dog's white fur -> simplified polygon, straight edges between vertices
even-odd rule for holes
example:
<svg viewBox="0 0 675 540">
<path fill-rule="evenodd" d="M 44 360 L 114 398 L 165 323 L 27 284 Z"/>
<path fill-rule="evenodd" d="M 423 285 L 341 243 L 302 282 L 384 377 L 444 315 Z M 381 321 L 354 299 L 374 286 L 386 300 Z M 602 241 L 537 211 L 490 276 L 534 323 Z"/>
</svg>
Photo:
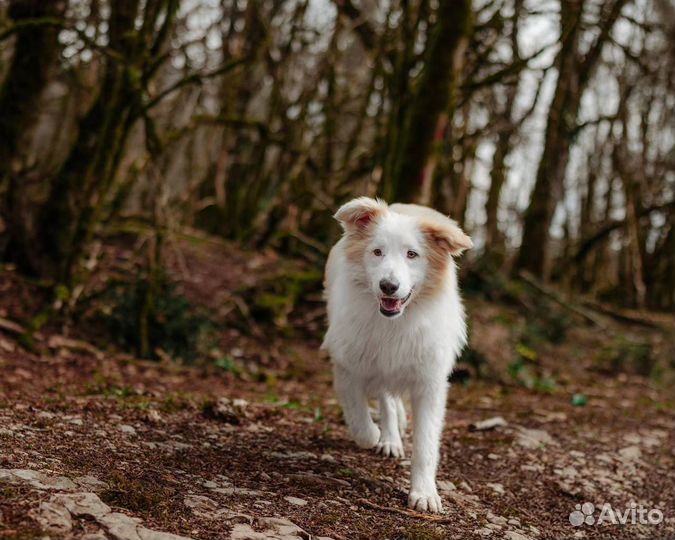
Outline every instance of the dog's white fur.
<svg viewBox="0 0 675 540">
<path fill-rule="evenodd" d="M 334 384 L 351 435 L 360 447 L 373 448 L 385 456 L 404 457 L 402 437 L 406 424 L 406 415 L 401 396 L 409 391 L 413 416 L 413 451 L 411 467 L 411 486 L 408 503 L 411 508 L 423 511 L 440 512 L 443 507 L 436 488 L 436 475 L 446 402 L 447 382 L 457 356 L 466 342 L 465 314 L 458 290 L 456 268 L 452 257 L 472 246 L 471 241 L 452 220 L 433 210 L 421 206 L 396 204 L 389 206 L 382 201 L 362 197 L 344 204 L 335 215 L 344 230 L 344 235 L 331 251 L 326 268 L 325 290 L 329 326 L 322 347 L 328 351 L 333 362 Z M 379 399 L 380 415 L 379 428 L 370 417 L 367 399 L 373 397 Z M 380 287 L 381 280 L 398 282 L 400 288 L 392 295 L 384 295 Z M 380 311 L 392 305 L 401 312 Z"/>
</svg>

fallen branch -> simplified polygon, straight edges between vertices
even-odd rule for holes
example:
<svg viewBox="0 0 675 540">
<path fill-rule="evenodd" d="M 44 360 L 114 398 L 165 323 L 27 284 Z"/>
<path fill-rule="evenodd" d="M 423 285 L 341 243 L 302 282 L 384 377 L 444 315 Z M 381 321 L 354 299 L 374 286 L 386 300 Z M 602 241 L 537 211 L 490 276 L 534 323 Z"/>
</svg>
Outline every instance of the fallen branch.
<svg viewBox="0 0 675 540">
<path fill-rule="evenodd" d="M 58 335 L 53 335 L 48 338 L 47 344 L 50 349 L 65 349 L 77 352 L 81 352 L 89 354 L 98 359 L 103 358 L 103 352 L 101 351 L 93 345 L 87 342 Z"/>
<path fill-rule="evenodd" d="M 358 499 L 358 503 L 363 506 L 376 510 L 392 513 L 424 520 L 436 523 L 456 523 L 456 518 L 453 518 L 418 512 L 411 510 L 382 506 L 364 499 Z"/>
<path fill-rule="evenodd" d="M 537 280 L 533 275 L 525 271 L 520 271 L 517 276 L 529 285 L 555 302 L 566 310 L 578 316 L 596 326 L 602 329 L 607 329 L 607 325 L 601 319 L 581 308 L 576 306 L 567 299 L 562 298 L 561 295 Z"/>
<path fill-rule="evenodd" d="M 7 319 L 0 317 L 0 329 L 4 330 L 11 333 L 21 335 L 26 333 L 26 329 L 17 323 Z"/>
<path fill-rule="evenodd" d="M 611 317 L 621 322 L 639 325 L 650 328 L 661 328 L 661 326 L 656 322 L 645 317 L 641 317 L 635 314 L 629 313 L 625 311 L 614 309 L 594 301 L 586 299 L 581 302 L 585 306 L 604 315 Z"/>
</svg>

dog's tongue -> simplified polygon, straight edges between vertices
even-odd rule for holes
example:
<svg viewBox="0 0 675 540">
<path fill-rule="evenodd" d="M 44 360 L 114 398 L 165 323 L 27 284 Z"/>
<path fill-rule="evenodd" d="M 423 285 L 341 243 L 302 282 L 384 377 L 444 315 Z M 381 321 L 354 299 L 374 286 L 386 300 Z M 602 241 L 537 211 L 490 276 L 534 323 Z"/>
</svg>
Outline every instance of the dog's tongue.
<svg viewBox="0 0 675 540">
<path fill-rule="evenodd" d="M 402 302 L 401 299 L 393 298 L 388 298 L 384 297 L 386 298 L 381 298 L 381 304 L 384 309 L 388 311 L 396 311 L 400 310 Z"/>
</svg>

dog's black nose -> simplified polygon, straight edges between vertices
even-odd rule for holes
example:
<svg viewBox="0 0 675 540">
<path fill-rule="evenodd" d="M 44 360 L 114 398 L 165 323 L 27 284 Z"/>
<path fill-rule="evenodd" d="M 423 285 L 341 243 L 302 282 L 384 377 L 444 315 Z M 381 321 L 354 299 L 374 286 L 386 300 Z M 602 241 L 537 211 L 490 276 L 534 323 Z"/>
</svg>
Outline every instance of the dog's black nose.
<svg viewBox="0 0 675 540">
<path fill-rule="evenodd" d="M 379 284 L 381 289 L 383 293 L 390 296 L 394 294 L 398 290 L 399 286 L 398 282 L 382 279 Z"/>
</svg>

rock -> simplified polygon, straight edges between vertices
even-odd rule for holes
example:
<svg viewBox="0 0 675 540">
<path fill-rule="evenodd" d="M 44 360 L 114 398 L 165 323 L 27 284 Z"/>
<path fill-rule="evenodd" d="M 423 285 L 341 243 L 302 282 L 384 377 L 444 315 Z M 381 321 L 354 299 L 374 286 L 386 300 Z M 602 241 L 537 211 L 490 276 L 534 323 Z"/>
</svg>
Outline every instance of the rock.
<svg viewBox="0 0 675 540">
<path fill-rule="evenodd" d="M 136 434 L 136 430 L 133 426 L 125 424 L 120 424 L 118 427 L 119 431 L 120 431 L 127 434 L 134 435 Z"/>
<path fill-rule="evenodd" d="M 218 507 L 217 503 L 208 497 L 197 495 L 189 495 L 184 498 L 184 505 L 192 510 L 195 514 L 202 515 L 212 515 L 216 511 Z"/>
<path fill-rule="evenodd" d="M 472 423 L 469 427 L 470 431 L 485 431 L 494 429 L 498 427 L 502 427 L 507 425 L 507 423 L 502 416 L 498 416 L 490 418 L 484 420 Z"/>
<path fill-rule="evenodd" d="M 521 426 L 516 426 L 516 438 L 515 442 L 521 446 L 531 449 L 537 449 L 549 444 L 556 444 L 552 437 L 544 430 L 532 429 L 525 428 Z"/>
<path fill-rule="evenodd" d="M 499 460 L 500 458 L 500 456 L 496 454 L 492 453 L 489 453 L 487 456 L 488 459 L 493 460 Z"/>
<path fill-rule="evenodd" d="M 231 400 L 223 397 L 214 402 L 207 403 L 203 408 L 202 412 L 204 416 L 210 419 L 216 420 L 233 425 L 239 425 L 241 422 L 241 418 L 246 416 L 246 408 L 248 404 L 246 400 L 240 399 Z"/>
<path fill-rule="evenodd" d="M 320 460 L 331 463 L 336 463 L 336 460 L 331 454 L 325 453 L 320 456 Z"/>
<path fill-rule="evenodd" d="M 0 469 L 0 480 L 5 480 L 14 483 L 21 481 L 28 482 L 33 488 L 44 490 L 71 491 L 78 488 L 69 478 L 62 476 L 56 476 L 29 469 Z"/>
<path fill-rule="evenodd" d="M 490 523 L 496 524 L 502 526 L 507 524 L 507 519 L 504 517 L 496 515 L 490 512 L 488 512 L 487 519 Z"/>
<path fill-rule="evenodd" d="M 118 540 L 190 540 L 189 538 L 169 533 L 149 529 L 139 524 L 140 520 L 118 512 L 112 512 L 98 519 L 99 523 L 104 526 L 112 537 Z"/>
<path fill-rule="evenodd" d="M 528 537 L 527 537 L 520 533 L 516 531 L 506 531 L 504 534 L 505 538 L 509 540 L 528 540 Z"/>
<path fill-rule="evenodd" d="M 561 476 L 568 479 L 577 478 L 578 474 L 577 470 L 572 466 L 568 466 L 561 469 L 554 469 L 554 474 Z"/>
<path fill-rule="evenodd" d="M 91 475 L 87 475 L 74 478 L 74 482 L 78 484 L 79 486 L 94 489 L 106 489 L 108 486 L 108 484 L 99 480 Z"/>
<path fill-rule="evenodd" d="M 268 539 L 275 540 L 303 540 L 310 537 L 308 533 L 296 525 L 286 518 L 265 517 L 256 519 L 260 527 L 266 529 L 262 532 L 257 532 L 249 524 L 238 524 L 234 525 L 230 533 L 231 540 L 264 540 Z"/>
<path fill-rule="evenodd" d="M 450 491 L 454 491 L 457 489 L 454 483 L 450 481 L 441 480 L 437 482 L 438 489 L 441 491 L 445 491 L 446 492 Z"/>
<path fill-rule="evenodd" d="M 492 535 L 494 531 L 493 530 L 486 527 L 485 527 L 474 530 L 474 535 L 484 536 L 488 536 Z"/>
<path fill-rule="evenodd" d="M 291 496 L 287 496 L 283 498 L 288 502 L 295 505 L 299 506 L 303 506 L 307 505 L 307 501 L 303 499 Z"/>
<path fill-rule="evenodd" d="M 487 483 L 487 486 L 491 489 L 496 493 L 501 495 L 505 493 L 505 491 L 503 485 L 498 483 Z"/>
<path fill-rule="evenodd" d="M 94 493 L 84 492 L 69 494 L 57 494 L 52 497 L 52 501 L 57 503 L 67 508 L 70 513 L 76 516 L 89 516 L 97 519 L 111 512 L 111 508 L 106 504 Z"/>
<path fill-rule="evenodd" d="M 87 533 L 81 536 L 81 540 L 107 540 L 107 536 L 103 530 L 100 530 L 96 532 Z"/>
<path fill-rule="evenodd" d="M 159 412 L 155 409 L 150 409 L 146 411 L 145 416 L 145 420 L 150 423 L 155 424 L 163 423 L 163 419 Z"/>
<path fill-rule="evenodd" d="M 528 464 L 524 465 L 521 465 L 520 469 L 524 471 L 540 473 L 544 471 L 544 466 L 539 464 Z"/>
<path fill-rule="evenodd" d="M 641 451 L 639 447 L 635 445 L 633 445 L 620 449 L 618 452 L 623 461 L 636 461 L 640 459 L 641 455 Z"/>
<path fill-rule="evenodd" d="M 63 535 L 71 531 L 73 525 L 70 512 L 62 505 L 51 502 L 42 502 L 37 513 L 33 513 L 35 519 L 44 530 L 51 533 Z"/>
<path fill-rule="evenodd" d="M 459 488 L 467 492 L 472 492 L 472 488 L 470 486 L 466 481 L 463 481 L 459 483 Z"/>
</svg>

